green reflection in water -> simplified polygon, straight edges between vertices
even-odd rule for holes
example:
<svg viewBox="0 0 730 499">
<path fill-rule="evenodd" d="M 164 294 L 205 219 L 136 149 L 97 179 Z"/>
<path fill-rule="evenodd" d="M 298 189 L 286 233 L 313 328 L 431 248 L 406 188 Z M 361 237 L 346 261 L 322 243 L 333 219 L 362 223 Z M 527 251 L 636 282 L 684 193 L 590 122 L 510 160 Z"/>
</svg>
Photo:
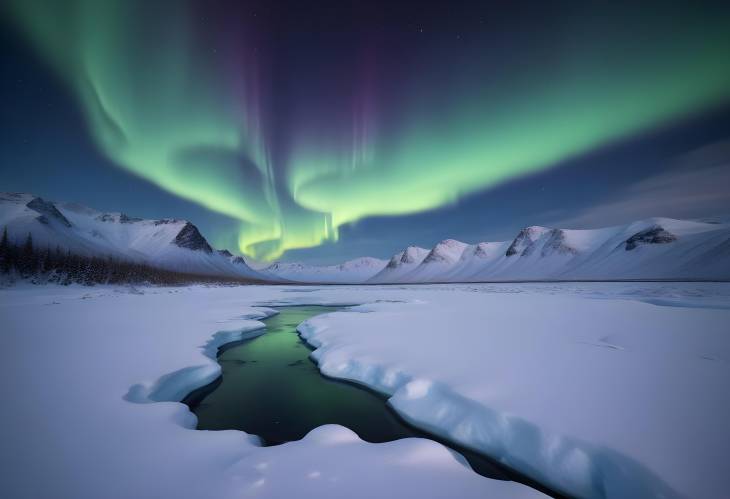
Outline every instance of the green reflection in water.
<svg viewBox="0 0 730 499">
<path fill-rule="evenodd" d="M 385 397 L 356 384 L 329 379 L 321 375 L 317 367 L 309 358 L 310 349 L 297 333 L 296 328 L 300 323 L 315 315 L 342 310 L 341 307 L 308 306 L 280 307 L 279 314 L 266 320 L 266 333 L 253 339 L 229 344 L 219 351 L 218 360 L 223 370 L 222 377 L 217 381 L 190 394 L 184 401 L 198 417 L 198 430 L 223 430 L 236 429 L 261 437 L 265 445 L 274 445 L 303 438 L 311 430 L 324 424 L 338 424 L 350 428 L 364 440 L 371 442 L 385 442 L 410 437 L 419 437 L 439 441 L 460 453 L 477 473 L 492 478 L 516 480 L 549 493 L 546 489 L 524 477 L 493 463 L 488 458 L 454 445 L 407 425 L 387 406 Z"/>
</svg>

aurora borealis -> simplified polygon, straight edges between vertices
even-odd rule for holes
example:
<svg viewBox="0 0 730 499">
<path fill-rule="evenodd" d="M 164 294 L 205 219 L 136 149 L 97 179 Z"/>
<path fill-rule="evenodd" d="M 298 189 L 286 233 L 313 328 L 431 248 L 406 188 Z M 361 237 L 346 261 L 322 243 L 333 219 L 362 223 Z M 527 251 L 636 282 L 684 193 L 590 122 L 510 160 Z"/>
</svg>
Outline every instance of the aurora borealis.
<svg viewBox="0 0 730 499">
<path fill-rule="evenodd" d="M 313 247 L 337 239 L 341 227 L 375 216 L 403 216 L 436 209 L 509 181 L 551 169 L 563 161 L 727 104 L 730 99 L 730 8 L 721 4 L 613 4 L 599 9 L 573 4 L 466 5 L 443 12 L 442 5 L 365 3 L 316 5 L 237 2 L 204 2 L 60 1 L 9 0 L 5 13 L 9 23 L 67 87 L 82 110 L 95 145 L 115 165 L 175 195 L 237 221 L 239 251 L 258 259 L 271 260 L 291 249 Z"/>
</svg>

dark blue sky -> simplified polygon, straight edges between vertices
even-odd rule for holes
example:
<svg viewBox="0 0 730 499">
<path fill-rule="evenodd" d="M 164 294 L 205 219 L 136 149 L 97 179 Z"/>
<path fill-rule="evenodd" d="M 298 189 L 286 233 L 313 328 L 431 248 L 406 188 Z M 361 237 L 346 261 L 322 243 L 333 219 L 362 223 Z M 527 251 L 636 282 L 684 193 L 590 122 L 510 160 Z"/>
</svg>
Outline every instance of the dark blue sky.
<svg viewBox="0 0 730 499">
<path fill-rule="evenodd" d="M 718 107 L 702 114 L 643 133 L 553 166 L 549 169 L 469 195 L 449 206 L 408 216 L 369 217 L 340 228 L 340 241 L 312 248 L 287 252 L 283 259 L 330 263 L 365 255 L 386 258 L 409 243 L 429 247 L 447 236 L 469 242 L 510 239 L 522 226 L 560 224 L 583 228 L 620 223 L 651 216 L 688 217 L 727 217 L 730 212 L 730 197 L 720 192 L 706 192 L 714 186 L 730 186 L 730 156 L 723 142 L 730 138 L 730 108 Z M 2 108 L 2 144 L 0 148 L 0 190 L 30 192 L 52 200 L 78 202 L 103 211 L 122 211 L 131 215 L 149 218 L 175 217 L 192 220 L 215 245 L 236 251 L 236 221 L 171 194 L 113 164 L 101 154 L 91 137 L 80 107 L 67 88 L 27 45 L 10 31 L 2 29 L 0 58 L 5 77 L 0 82 L 0 104 Z M 686 156 L 696 150 L 715 144 L 705 155 Z"/>
</svg>

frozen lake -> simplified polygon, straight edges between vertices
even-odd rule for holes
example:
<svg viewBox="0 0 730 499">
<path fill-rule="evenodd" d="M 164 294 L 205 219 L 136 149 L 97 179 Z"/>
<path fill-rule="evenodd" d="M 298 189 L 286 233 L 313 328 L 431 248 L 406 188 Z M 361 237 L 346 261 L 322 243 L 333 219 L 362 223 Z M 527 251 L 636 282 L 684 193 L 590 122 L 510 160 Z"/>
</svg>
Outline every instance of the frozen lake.
<svg viewBox="0 0 730 499">
<path fill-rule="evenodd" d="M 332 497 L 517 498 L 540 497 L 540 493 L 516 482 L 488 479 L 463 466 L 446 447 L 427 438 L 405 438 L 379 443 L 367 442 L 367 422 L 328 406 L 330 395 L 318 399 L 307 386 L 298 388 L 309 396 L 299 402 L 284 388 L 286 403 L 303 403 L 302 424 L 317 426 L 309 432 L 295 421 L 281 434 L 265 425 L 239 432 L 236 421 L 256 421 L 259 403 L 229 404 L 233 420 L 215 427 L 202 406 L 193 414 L 181 401 L 192 391 L 235 369 L 266 379 L 264 360 L 274 361 L 285 371 L 324 380 L 320 375 L 361 384 L 383 394 L 391 408 L 407 423 L 450 442 L 469 447 L 571 496 L 604 498 L 650 497 L 719 497 L 730 488 L 730 477 L 723 471 L 730 453 L 730 389 L 730 299 L 730 285 L 719 283 L 514 283 L 481 285 L 387 286 L 276 286 L 148 288 L 24 286 L 0 290 L 0 369 L 6 401 L 13 409 L 2 413 L 0 458 L 7 497 L 156 497 Z M 306 319 L 297 329 L 311 346 L 317 369 L 300 361 L 310 353 L 291 329 L 305 317 L 270 319 L 273 306 L 349 307 Z M 218 346 L 263 334 L 268 319 L 269 330 L 283 329 L 247 343 L 254 349 L 239 359 L 215 358 Z M 276 378 L 269 374 L 262 392 L 240 385 L 269 412 L 269 402 L 280 418 L 290 417 L 271 396 Z M 370 402 L 356 402 L 379 413 L 374 419 L 389 417 L 380 397 L 356 387 Z M 332 414 L 354 418 L 344 424 L 327 424 Z M 279 361 L 273 355 L 291 340 L 294 344 Z M 256 434 L 274 441 L 288 441 L 280 445 L 262 446 Z M 204 424 L 221 431 L 200 431 Z M 331 380 L 331 386 L 353 387 Z"/>
</svg>

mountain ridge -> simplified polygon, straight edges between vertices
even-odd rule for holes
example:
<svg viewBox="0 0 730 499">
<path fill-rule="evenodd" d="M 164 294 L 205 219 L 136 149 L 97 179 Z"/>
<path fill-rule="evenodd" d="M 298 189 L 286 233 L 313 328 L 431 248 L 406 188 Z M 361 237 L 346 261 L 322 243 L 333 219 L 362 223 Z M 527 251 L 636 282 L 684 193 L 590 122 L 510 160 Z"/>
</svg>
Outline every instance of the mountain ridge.
<svg viewBox="0 0 730 499">
<path fill-rule="evenodd" d="M 112 257 L 125 261 L 144 264 L 161 269 L 197 275 L 206 275 L 268 281 L 277 281 L 276 277 L 253 269 L 240 257 L 233 256 L 228 250 L 214 250 L 195 225 L 189 221 L 171 218 L 153 220 L 132 217 L 120 212 L 102 212 L 77 203 L 52 202 L 28 193 L 0 193 L 0 228 L 7 228 L 9 239 L 19 244 L 30 234 L 36 247 L 58 248 L 85 257 Z"/>
<path fill-rule="evenodd" d="M 655 217 L 615 226 L 592 229 L 571 229 L 537 226 L 523 227 L 512 240 L 469 244 L 453 239 L 443 239 L 430 250 L 412 245 L 394 254 L 381 270 L 364 280 L 347 282 L 374 284 L 529 281 L 612 280 L 730 280 L 730 224 L 690 221 Z M 345 278 L 336 275 L 337 265 L 321 267 L 298 264 L 301 268 L 297 275 L 287 274 L 288 279 L 295 281 L 306 276 L 312 283 L 345 282 Z M 278 274 L 276 264 L 267 268 L 271 273 Z"/>
<path fill-rule="evenodd" d="M 147 264 L 157 268 L 193 274 L 241 277 L 264 281 L 339 284 L 359 284 L 478 282 L 545 280 L 730 280 L 730 224 L 654 217 L 616 226 L 593 229 L 571 229 L 537 226 L 523 227 L 512 240 L 469 244 L 453 239 L 444 239 L 430 249 L 410 245 L 387 260 L 370 257 L 362 257 L 338 264 L 324 266 L 279 262 L 260 268 L 253 269 L 245 259 L 226 250 L 213 248 L 192 222 L 174 218 L 152 220 L 132 217 L 120 212 L 107 213 L 74 203 L 51 202 L 28 193 L 0 193 L 0 228 L 6 227 L 10 239 L 18 244 L 30 233 L 37 247 L 59 248 L 84 256 L 100 256 Z"/>
</svg>

